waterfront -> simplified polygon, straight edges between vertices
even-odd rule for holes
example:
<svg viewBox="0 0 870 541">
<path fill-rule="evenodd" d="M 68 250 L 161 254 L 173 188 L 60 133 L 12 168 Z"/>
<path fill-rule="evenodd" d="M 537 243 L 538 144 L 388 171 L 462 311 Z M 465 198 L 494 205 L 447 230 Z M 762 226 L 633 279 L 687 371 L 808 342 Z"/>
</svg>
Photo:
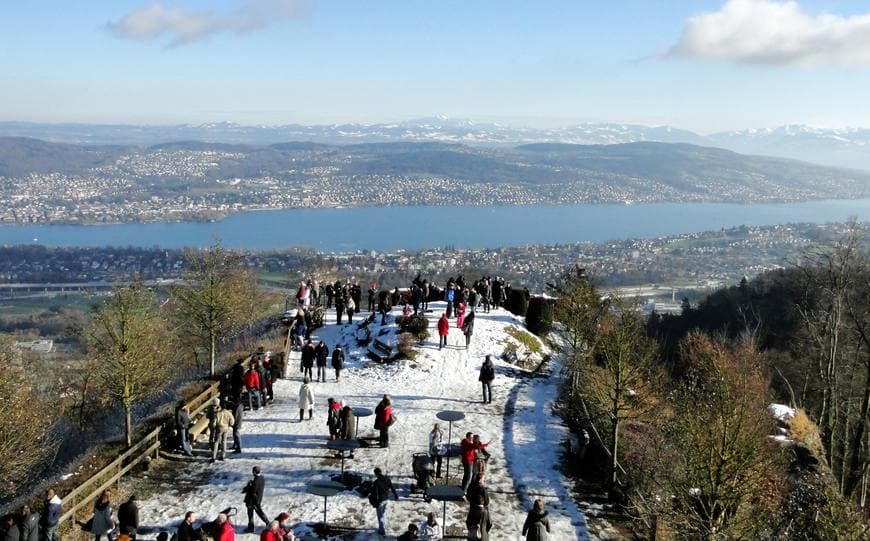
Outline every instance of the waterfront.
<svg viewBox="0 0 870 541">
<path fill-rule="evenodd" d="M 182 222 L 83 226 L 61 225 L 0 225 L 0 245 L 39 244 L 49 246 L 124 246 L 177 248 L 207 246 L 219 238 L 227 247 L 256 250 L 280 249 L 295 246 L 308 246 L 324 252 L 335 251 L 417 249 L 448 246 L 489 248 L 530 244 L 548 244 L 584 241 L 600 242 L 628 238 L 651 238 L 746 225 L 760 226 L 787 223 L 815 223 L 842 222 L 853 216 L 862 221 L 870 220 L 870 200 L 833 200 L 777 204 L 679 203 L 620 205 L 602 204 L 503 206 L 453 206 L 296 209 L 239 213 L 221 221 L 209 223 Z"/>
</svg>

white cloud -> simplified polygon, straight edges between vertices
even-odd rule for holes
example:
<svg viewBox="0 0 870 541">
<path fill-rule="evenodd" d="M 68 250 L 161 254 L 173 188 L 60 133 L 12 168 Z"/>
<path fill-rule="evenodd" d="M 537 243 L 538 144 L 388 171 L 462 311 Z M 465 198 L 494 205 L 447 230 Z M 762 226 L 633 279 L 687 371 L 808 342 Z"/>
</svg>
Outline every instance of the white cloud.
<svg viewBox="0 0 870 541">
<path fill-rule="evenodd" d="M 693 57 L 753 64 L 794 65 L 805 67 L 830 66 L 857 66 L 870 65 L 870 13 L 846 17 L 826 13 L 808 14 L 794 1 L 758 0 L 728 0 L 718 11 L 702 13 L 688 18 L 679 41 L 665 55 L 671 57 Z"/>
<path fill-rule="evenodd" d="M 117 21 L 110 22 L 106 25 L 112 33 L 123 39 L 147 41 L 168 37 L 170 46 L 177 46 L 208 38 L 212 35 L 223 32 L 241 34 L 253 32 L 283 21 L 304 16 L 308 12 L 306 0 L 245 0 L 236 10 L 226 13 L 221 13 L 209 10 L 203 11 L 191 11 L 180 5 L 167 5 L 161 0 L 155 0 L 127 14 Z"/>
</svg>

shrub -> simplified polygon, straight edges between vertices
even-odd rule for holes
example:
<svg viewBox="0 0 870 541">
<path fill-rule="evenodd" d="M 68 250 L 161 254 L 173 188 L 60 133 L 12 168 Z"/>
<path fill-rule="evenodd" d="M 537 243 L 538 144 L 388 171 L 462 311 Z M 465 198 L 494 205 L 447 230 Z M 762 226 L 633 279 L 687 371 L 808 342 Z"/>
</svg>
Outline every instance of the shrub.
<svg viewBox="0 0 870 541">
<path fill-rule="evenodd" d="M 398 350 L 404 357 L 410 360 L 415 360 L 418 351 L 415 348 L 416 336 L 409 332 L 403 332 L 398 337 Z"/>
<path fill-rule="evenodd" d="M 537 338 L 520 328 L 511 326 L 511 327 L 506 328 L 505 332 L 533 353 L 542 354 L 542 351 L 540 343 Z M 517 347 L 510 342 L 508 342 L 505 349 L 515 351 L 516 353 Z"/>
<path fill-rule="evenodd" d="M 525 316 L 527 311 L 529 300 L 529 293 L 527 289 L 511 289 L 507 299 L 505 308 L 509 310 L 512 313 L 518 316 Z"/>
<path fill-rule="evenodd" d="M 412 315 L 410 316 L 399 316 L 396 318 L 396 322 L 399 327 L 401 332 L 407 332 L 415 335 L 419 337 L 421 333 L 427 329 L 429 322 L 423 315 Z"/>
<path fill-rule="evenodd" d="M 526 327 L 533 333 L 539 336 L 546 335 L 552 329 L 553 313 L 553 305 L 552 300 L 544 297 L 531 297 L 528 302 L 528 307 L 526 313 Z"/>
</svg>

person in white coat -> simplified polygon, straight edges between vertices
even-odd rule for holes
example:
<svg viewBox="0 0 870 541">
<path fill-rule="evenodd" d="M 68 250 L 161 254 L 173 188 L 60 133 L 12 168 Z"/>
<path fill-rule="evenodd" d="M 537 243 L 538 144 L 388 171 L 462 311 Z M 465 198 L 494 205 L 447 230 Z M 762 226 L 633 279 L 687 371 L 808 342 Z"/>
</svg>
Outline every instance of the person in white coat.
<svg viewBox="0 0 870 541">
<path fill-rule="evenodd" d="M 310 383 L 310 378 L 306 376 L 303 383 L 300 388 L 298 398 L 298 402 L 300 414 L 300 423 L 303 419 L 305 410 L 308 410 L 309 420 L 311 420 L 313 416 L 313 407 L 315 400 L 314 393 Z"/>
</svg>

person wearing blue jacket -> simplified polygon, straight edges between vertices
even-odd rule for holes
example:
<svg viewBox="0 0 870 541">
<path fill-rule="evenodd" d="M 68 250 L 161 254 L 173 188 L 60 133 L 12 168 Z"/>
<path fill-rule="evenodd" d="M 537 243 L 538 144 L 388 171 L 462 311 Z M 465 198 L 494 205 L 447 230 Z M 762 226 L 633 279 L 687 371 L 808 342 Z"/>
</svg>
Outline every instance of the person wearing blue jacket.
<svg viewBox="0 0 870 541">
<path fill-rule="evenodd" d="M 49 488 L 46 493 L 43 509 L 40 519 L 41 533 L 42 541 L 59 541 L 59 532 L 58 534 L 59 521 L 62 514 L 62 502 L 59 496 L 58 497 L 53 489 Z"/>
</svg>

